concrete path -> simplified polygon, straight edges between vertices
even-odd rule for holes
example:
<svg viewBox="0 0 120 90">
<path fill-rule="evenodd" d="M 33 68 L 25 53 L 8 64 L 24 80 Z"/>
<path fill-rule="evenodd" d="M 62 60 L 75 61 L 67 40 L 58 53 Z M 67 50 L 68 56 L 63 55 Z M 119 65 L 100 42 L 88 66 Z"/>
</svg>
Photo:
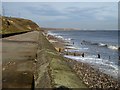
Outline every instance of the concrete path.
<svg viewBox="0 0 120 90">
<path fill-rule="evenodd" d="M 84 85 L 82 81 L 68 65 L 66 61 L 64 59 L 60 54 L 60 53 L 56 51 L 52 44 L 48 42 L 48 41 L 42 33 L 37 31 L 32 31 L 34 32 L 29 32 L 24 34 L 18 35 L 13 36 L 5 38 L 2 39 L 2 82 L 2 87 L 5 88 L 30 88 L 28 89 L 35 88 L 57 88 L 61 87 L 72 88 L 87 88 L 86 85 Z"/>
<path fill-rule="evenodd" d="M 35 31 L 31 32 L 29 32 L 24 34 L 18 35 L 13 36 L 5 38 L 2 39 L 2 78 L 3 88 L 22 88 L 20 87 L 25 88 L 30 88 L 32 87 L 32 83 L 29 82 L 32 82 L 33 78 L 34 70 L 33 72 L 34 68 L 34 59 L 37 57 L 35 57 L 37 49 L 37 44 L 38 46 L 37 41 L 38 43 L 39 32 Z"/>
</svg>

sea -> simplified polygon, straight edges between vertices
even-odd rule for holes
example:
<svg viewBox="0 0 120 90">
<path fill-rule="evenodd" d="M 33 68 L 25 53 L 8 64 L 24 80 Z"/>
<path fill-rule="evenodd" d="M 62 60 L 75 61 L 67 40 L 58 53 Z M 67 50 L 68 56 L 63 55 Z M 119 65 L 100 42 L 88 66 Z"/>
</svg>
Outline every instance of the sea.
<svg viewBox="0 0 120 90">
<path fill-rule="evenodd" d="M 96 30 L 73 30 L 69 31 L 53 30 L 52 31 L 48 31 L 48 34 L 53 35 L 55 37 L 63 40 L 69 44 L 69 45 L 65 47 L 70 48 L 72 49 L 65 49 L 66 51 L 71 52 L 77 52 L 84 53 L 84 57 L 80 56 L 64 55 L 64 57 L 69 58 L 73 60 L 76 60 L 85 63 L 90 64 L 92 67 L 97 69 L 102 72 L 111 76 L 116 79 L 118 79 L 119 75 L 119 69 L 120 65 L 119 54 L 120 53 L 119 49 L 120 45 L 119 40 L 120 31 L 114 30 Z M 98 53 L 100 56 L 100 58 L 98 58 Z"/>
</svg>

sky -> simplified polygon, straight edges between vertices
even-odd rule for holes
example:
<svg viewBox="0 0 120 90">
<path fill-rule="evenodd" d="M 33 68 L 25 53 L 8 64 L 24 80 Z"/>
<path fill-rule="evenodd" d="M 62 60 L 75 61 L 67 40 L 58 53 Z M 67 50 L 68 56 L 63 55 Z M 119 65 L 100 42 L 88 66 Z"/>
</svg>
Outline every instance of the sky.
<svg viewBox="0 0 120 90">
<path fill-rule="evenodd" d="M 67 28 L 72 28 L 87 29 L 92 30 L 90 29 L 101 30 L 113 30 L 118 28 L 118 3 L 116 2 L 4 2 L 3 1 L 2 6 L 4 12 L 2 13 L 6 16 L 17 17 L 23 18 L 30 19 L 37 23 L 40 27 L 44 27 Z"/>
</svg>

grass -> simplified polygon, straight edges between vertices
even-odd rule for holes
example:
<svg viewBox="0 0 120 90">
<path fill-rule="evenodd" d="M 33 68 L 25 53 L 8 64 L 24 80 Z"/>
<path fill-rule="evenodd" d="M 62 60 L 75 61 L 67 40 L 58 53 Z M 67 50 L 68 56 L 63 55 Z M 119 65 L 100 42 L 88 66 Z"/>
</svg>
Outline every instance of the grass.
<svg viewBox="0 0 120 90">
<path fill-rule="evenodd" d="M 46 75 L 42 73 L 44 71 L 45 72 L 49 71 L 49 73 L 51 81 L 52 87 L 58 87 L 62 86 L 70 88 L 87 88 L 87 87 L 82 81 L 68 65 L 64 58 L 60 55 L 59 56 L 59 52 L 56 51 L 52 44 L 48 42 L 48 41 L 45 37 L 45 35 L 44 37 L 40 31 L 39 37 L 40 37 L 38 41 L 39 41 L 39 45 L 38 45 L 39 47 L 37 48 L 41 51 L 38 54 L 38 60 L 37 64 L 38 63 L 37 65 L 39 66 L 37 69 L 38 75 L 37 79 L 38 81 L 42 79 L 41 75 L 45 76 L 43 75 Z M 39 69 L 43 71 L 41 72 L 39 70 Z M 39 82 L 38 85 L 39 87 Z M 43 67 L 40 67 L 41 66 Z M 44 67 L 46 68 L 43 68 Z M 49 82 L 49 79 L 48 80 Z"/>
<path fill-rule="evenodd" d="M 26 19 L 19 18 L 7 17 L 1 17 L 0 20 L 2 21 L 2 25 L 0 34 L 7 34 L 16 33 L 28 31 L 35 30 L 39 30 L 39 26 L 37 24 L 30 20 Z"/>
<path fill-rule="evenodd" d="M 83 84 L 82 80 L 79 79 L 76 75 L 66 63 L 64 60 L 56 59 L 58 58 L 53 58 L 50 64 L 52 69 L 52 74 L 54 81 L 54 83 L 55 87 L 64 86 L 70 88 L 88 88 Z"/>
<path fill-rule="evenodd" d="M 42 32 L 40 32 L 39 35 L 38 49 L 39 53 L 37 53 L 38 55 L 36 67 L 35 82 L 39 84 L 35 84 L 39 86 L 42 84 L 41 88 L 42 87 L 46 87 L 48 83 L 47 82 L 47 81 L 51 82 L 52 80 L 53 87 L 66 86 L 64 87 L 73 88 L 87 88 L 80 78 L 77 76 L 67 64 L 67 63 L 62 56 L 59 55 L 59 54 L 52 45 L 53 44 L 49 43 L 47 39 L 42 34 Z M 39 27 L 35 23 L 30 20 L 24 19 L 14 18 L 6 17 L 2 17 L 2 34 L 16 33 L 19 32 L 35 30 L 39 30 Z M 25 81 L 28 76 L 28 83 L 32 83 L 31 82 L 29 78 L 29 75 L 23 78 L 19 72 L 16 74 L 16 78 L 18 76 L 20 80 L 24 79 Z M 48 77 L 50 73 L 50 79 L 48 78 L 46 78 L 46 74 Z M 11 73 L 11 77 L 13 77 L 12 75 Z M 49 70 L 50 72 L 48 75 Z M 13 80 L 12 78 L 10 81 Z"/>
</svg>

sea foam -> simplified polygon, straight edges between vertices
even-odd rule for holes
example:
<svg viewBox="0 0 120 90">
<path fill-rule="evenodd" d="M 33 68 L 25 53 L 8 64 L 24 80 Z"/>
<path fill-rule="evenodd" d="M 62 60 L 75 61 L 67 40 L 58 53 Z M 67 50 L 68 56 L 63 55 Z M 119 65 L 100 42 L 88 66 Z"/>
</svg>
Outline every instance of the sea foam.
<svg viewBox="0 0 120 90">
<path fill-rule="evenodd" d="M 79 56 L 65 55 L 64 56 L 64 57 L 75 60 L 85 63 L 88 63 L 89 64 L 95 68 L 99 69 L 101 72 L 108 74 L 111 76 L 113 76 L 115 78 L 119 77 L 118 76 L 118 65 L 117 65 L 113 62 L 111 62 L 108 60 L 97 58 L 97 56 L 96 55 L 90 56 L 84 56 L 86 57 Z"/>
</svg>

